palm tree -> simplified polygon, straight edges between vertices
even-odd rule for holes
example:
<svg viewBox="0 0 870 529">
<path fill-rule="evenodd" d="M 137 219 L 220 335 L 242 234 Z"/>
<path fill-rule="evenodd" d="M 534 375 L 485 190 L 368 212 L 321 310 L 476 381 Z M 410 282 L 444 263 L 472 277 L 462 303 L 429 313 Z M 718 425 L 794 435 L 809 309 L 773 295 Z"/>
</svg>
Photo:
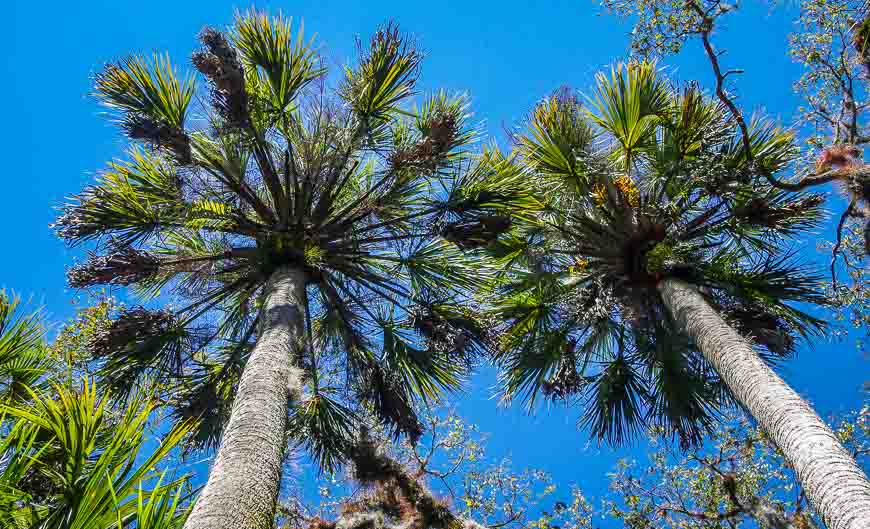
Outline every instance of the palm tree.
<svg viewBox="0 0 870 529">
<path fill-rule="evenodd" d="M 176 447 L 193 426 L 190 421 L 169 432 L 149 455 L 142 449 L 150 442 L 144 430 L 156 406 L 141 395 L 134 396 L 123 409 L 110 408 L 111 397 L 98 393 L 97 386 L 85 380 L 76 388 L 66 384 L 65 373 L 44 340 L 44 329 L 39 311 L 23 314 L 19 299 L 0 292 L 0 461 L 0 526 L 12 528 L 88 528 L 120 529 L 133 526 L 144 529 L 168 529 L 180 527 L 186 513 L 182 493 L 186 477 L 166 479 L 168 472 L 154 470 Z"/>
<path fill-rule="evenodd" d="M 91 347 L 104 379 L 119 391 L 145 381 L 162 392 L 178 418 L 198 417 L 203 425 L 193 439 L 200 446 L 221 443 L 209 477 L 185 528 L 271 528 L 287 435 L 304 443 L 324 466 L 331 467 L 343 458 L 355 431 L 361 406 L 412 439 L 421 431 L 412 406 L 459 384 L 465 367 L 482 345 L 482 328 L 461 293 L 475 284 L 466 256 L 443 238 L 462 238 L 481 202 L 457 193 L 461 149 L 472 140 L 465 98 L 436 93 L 409 109 L 422 56 L 394 25 L 383 26 L 360 51 L 357 65 L 345 67 L 335 95 L 327 94 L 326 72 L 311 45 L 283 18 L 252 12 L 238 15 L 228 34 L 206 27 L 199 36 L 204 47 L 191 60 L 211 87 L 199 123 L 188 108 L 196 93 L 193 78 L 179 79 L 166 57 L 132 57 L 107 66 L 96 78 L 96 96 L 114 111 L 126 136 L 147 146 L 130 148 L 128 161 L 111 163 L 98 180 L 67 204 L 54 227 L 68 243 L 97 242 L 97 250 L 68 273 L 71 286 L 130 285 L 142 297 L 176 301 L 181 308 L 124 308 L 95 334 Z"/>
<path fill-rule="evenodd" d="M 797 341 L 823 331 L 823 322 L 789 303 L 824 301 L 819 277 L 796 261 L 785 241 L 817 226 L 821 218 L 821 195 L 788 193 L 769 187 L 757 168 L 776 173 L 795 157 L 790 135 L 757 118 L 752 125 L 752 165 L 748 164 L 741 138 L 726 109 L 691 85 L 682 90 L 667 85 L 649 62 L 616 66 L 610 76 L 599 74 L 589 110 L 582 108 L 576 96 L 566 89 L 542 101 L 532 113 L 527 131 L 516 134 L 514 162 L 548 204 L 534 222 L 517 218 L 515 231 L 494 241 L 487 249 L 505 267 L 500 282 L 493 287 L 495 314 L 505 321 L 498 352 L 507 396 L 523 395 L 532 403 L 539 396 L 585 404 L 584 422 L 598 438 L 620 443 L 645 427 L 659 427 L 686 445 L 700 442 L 722 408 L 735 401 L 744 407 L 783 450 L 812 502 L 831 527 L 863 528 L 870 519 L 870 483 L 824 422 L 768 365 L 794 354 Z"/>
</svg>

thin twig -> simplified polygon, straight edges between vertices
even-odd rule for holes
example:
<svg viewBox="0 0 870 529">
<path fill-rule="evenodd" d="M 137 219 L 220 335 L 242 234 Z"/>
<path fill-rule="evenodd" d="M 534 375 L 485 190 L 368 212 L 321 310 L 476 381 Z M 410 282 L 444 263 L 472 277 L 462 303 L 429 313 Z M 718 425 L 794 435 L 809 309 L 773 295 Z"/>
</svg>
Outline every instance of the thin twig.
<svg viewBox="0 0 870 529">
<path fill-rule="evenodd" d="M 838 287 L 836 275 L 836 264 L 838 255 L 842 245 L 843 234 L 843 230 L 846 220 L 852 213 L 855 207 L 857 200 L 853 197 L 848 207 L 842 214 L 837 227 L 836 236 L 836 243 L 832 250 L 832 256 L 830 264 L 832 283 L 832 288 L 835 294 Z"/>
</svg>

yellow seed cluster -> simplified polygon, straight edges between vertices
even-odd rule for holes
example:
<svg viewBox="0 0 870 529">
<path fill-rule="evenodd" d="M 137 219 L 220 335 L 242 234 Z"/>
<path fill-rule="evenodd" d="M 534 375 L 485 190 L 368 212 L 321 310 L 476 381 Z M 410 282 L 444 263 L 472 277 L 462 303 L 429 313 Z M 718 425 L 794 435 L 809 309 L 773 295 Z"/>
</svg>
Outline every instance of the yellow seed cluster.
<svg viewBox="0 0 870 529">
<path fill-rule="evenodd" d="M 632 179 L 628 176 L 622 175 L 615 179 L 614 186 L 619 190 L 630 206 L 634 208 L 639 206 L 640 200 L 640 192 Z"/>
<path fill-rule="evenodd" d="M 573 265 L 568 267 L 569 274 L 575 275 L 583 272 L 587 270 L 589 266 L 589 262 L 587 258 L 579 257 Z"/>
<path fill-rule="evenodd" d="M 597 184 L 593 186 L 592 192 L 593 198 L 597 206 L 602 206 L 606 203 L 607 197 L 607 192 L 606 187 L 602 184 Z"/>
<path fill-rule="evenodd" d="M 307 265 L 315 266 L 323 262 L 324 256 L 325 258 L 325 253 L 322 248 L 308 241 L 305 246 L 304 253 L 304 258 Z"/>
</svg>

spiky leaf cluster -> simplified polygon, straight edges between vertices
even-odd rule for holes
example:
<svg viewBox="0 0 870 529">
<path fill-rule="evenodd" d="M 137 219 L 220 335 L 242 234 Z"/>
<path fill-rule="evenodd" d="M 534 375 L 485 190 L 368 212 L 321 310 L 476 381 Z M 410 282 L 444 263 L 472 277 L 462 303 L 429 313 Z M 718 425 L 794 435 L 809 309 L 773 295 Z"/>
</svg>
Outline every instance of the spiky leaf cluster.
<svg viewBox="0 0 870 529">
<path fill-rule="evenodd" d="M 785 239 L 815 227 L 822 217 L 820 195 L 786 193 L 770 188 L 757 173 L 758 166 L 774 171 L 785 166 L 795 154 L 789 134 L 760 120 L 753 122 L 752 146 L 755 165 L 749 165 L 738 131 L 724 108 L 691 85 L 681 89 L 665 82 L 652 63 L 629 63 L 598 76 L 596 89 L 587 106 L 563 91 L 543 100 L 531 115 L 527 130 L 517 133 L 514 161 L 547 206 L 533 219 L 515 216 L 513 232 L 500 237 L 489 252 L 505 266 L 504 278 L 492 287 L 496 315 L 505 322 L 499 341 L 499 355 L 507 397 L 522 395 L 533 403 L 538 396 L 584 404 L 583 424 L 598 438 L 619 443 L 648 426 L 661 426 L 684 443 L 699 442 L 719 411 L 732 400 L 716 374 L 691 341 L 680 332 L 662 302 L 656 286 L 666 278 L 678 278 L 697 287 L 770 362 L 794 353 L 796 338 L 819 331 L 823 322 L 786 303 L 823 300 L 816 277 L 791 259 Z"/>
<path fill-rule="evenodd" d="M 158 443 L 146 437 L 147 426 L 156 406 L 140 395 L 132 399 L 124 406 L 113 410 L 108 395 L 99 391 L 95 384 L 84 379 L 80 384 L 50 387 L 46 392 L 35 386 L 27 387 L 27 401 L 14 405 L 0 404 L 2 416 L 13 421 L 0 438 L 0 453 L 4 459 L 0 471 L 0 523 L 5 527 L 36 527 L 51 529 L 109 527 L 131 523 L 143 528 L 178 527 L 187 516 L 182 492 L 188 477 L 169 478 L 161 467 L 192 426 L 192 421 L 184 422 L 164 434 Z"/>
<path fill-rule="evenodd" d="M 355 429 L 363 407 L 411 438 L 420 430 L 413 407 L 459 385 L 472 356 L 480 353 L 482 328 L 454 315 L 439 323 L 438 337 L 428 335 L 415 325 L 427 305 L 453 315 L 469 298 L 464 292 L 483 277 L 469 272 L 474 258 L 446 240 L 458 223 L 482 222 L 495 211 L 484 196 L 468 196 L 457 191 L 468 173 L 489 172 L 489 165 L 471 160 L 459 163 L 474 137 L 465 97 L 438 92 L 412 105 L 423 55 L 394 24 L 379 28 L 368 42 L 360 42 L 358 59 L 342 69 L 339 89 L 330 94 L 325 63 L 290 20 L 253 11 L 239 15 L 228 32 L 208 28 L 199 33 L 202 47 L 191 59 L 207 87 L 206 108 L 196 110 L 205 120 L 193 120 L 190 104 L 195 78 L 181 81 L 166 59 L 135 57 L 108 65 L 97 78 L 96 94 L 113 112 L 134 144 L 126 161 L 112 162 L 93 185 L 69 200 L 54 227 L 68 244 L 96 243 L 96 252 L 69 273 L 72 286 L 126 285 L 146 300 L 172 298 L 175 309 L 122 311 L 92 344 L 104 361 L 102 373 L 117 385 L 131 387 L 144 379 L 157 382 L 177 418 L 201 417 L 195 445 L 212 445 L 219 437 L 239 376 L 256 338 L 261 289 L 274 270 L 289 266 L 305 271 L 308 339 L 297 360 L 306 373 L 307 395 L 292 411 L 293 429 L 328 468 L 340 459 L 344 441 Z"/>
<path fill-rule="evenodd" d="M 28 390 L 45 389 L 45 375 L 51 371 L 55 364 L 44 343 L 45 331 L 38 311 L 23 313 L 19 298 L 9 294 L 4 290 L 0 290 L 0 405 L 15 405 L 29 398 Z"/>
</svg>

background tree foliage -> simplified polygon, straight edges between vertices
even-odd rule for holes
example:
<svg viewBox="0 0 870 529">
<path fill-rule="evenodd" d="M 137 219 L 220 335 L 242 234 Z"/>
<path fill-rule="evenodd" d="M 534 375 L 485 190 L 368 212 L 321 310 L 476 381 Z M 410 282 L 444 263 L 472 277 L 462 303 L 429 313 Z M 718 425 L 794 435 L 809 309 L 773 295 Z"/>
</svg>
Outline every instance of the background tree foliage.
<svg viewBox="0 0 870 529">
<path fill-rule="evenodd" d="M 486 437 L 473 426 L 448 410 L 444 413 L 426 416 L 427 433 L 416 448 L 406 443 L 388 446 L 380 436 L 380 451 L 456 516 L 491 528 L 532 529 L 591 529 L 599 527 L 625 527 L 629 529 L 821 529 L 825 527 L 810 505 L 782 456 L 767 436 L 745 420 L 730 415 L 710 436 L 705 445 L 683 451 L 661 428 L 650 432 L 650 452 L 638 460 L 622 460 L 605 479 L 609 481 L 609 492 L 598 498 L 588 497 L 577 487 L 564 483 L 555 483 L 541 470 L 519 470 L 511 460 L 494 457 L 486 448 Z M 301 493 L 290 491 L 279 510 L 278 528 L 317 529 L 334 526 L 351 527 L 347 517 L 388 508 L 393 486 L 386 484 L 359 483 L 352 466 L 347 473 L 334 474 L 321 482 L 318 498 L 304 498 Z M 866 469 L 870 452 L 870 408 L 866 407 L 833 419 L 833 427 L 843 443 Z M 396 509 L 391 519 L 388 512 L 373 525 L 382 528 L 408 523 L 409 510 Z"/>
<path fill-rule="evenodd" d="M 569 529 L 581 529 L 589 526 L 593 514 L 592 505 L 575 486 L 570 488 L 566 497 L 556 495 L 560 489 L 544 471 L 531 469 L 517 470 L 510 459 L 492 457 L 486 446 L 487 435 L 449 409 L 442 408 L 424 417 L 425 433 L 417 445 L 405 442 L 394 445 L 384 433 L 370 432 L 369 440 L 391 472 L 400 472 L 423 488 L 437 504 L 449 510 L 456 519 L 469 521 L 490 528 L 532 528 L 547 529 L 556 525 Z M 358 513 L 362 506 L 371 511 L 383 509 L 386 517 L 381 526 L 406 523 L 416 514 L 406 506 L 400 509 L 402 500 L 389 499 L 397 485 L 389 480 L 360 478 L 360 467 L 371 468 L 371 462 L 357 457 L 346 473 L 334 474 L 323 480 L 319 488 L 319 503 L 312 504 L 298 492 L 290 491 L 280 510 L 279 528 L 315 528 L 335 520 L 343 527 L 342 518 Z"/>
<path fill-rule="evenodd" d="M 146 393 L 135 393 L 121 405 L 89 378 L 78 378 L 74 364 L 64 361 L 75 358 L 77 330 L 85 334 L 91 329 L 88 317 L 69 325 L 54 344 L 47 344 L 41 315 L 37 312 L 25 313 L 16 298 L 0 291 L 0 365 L 2 396 L 0 403 L 0 526 L 25 529 L 120 529 L 125 526 L 146 529 L 167 529 L 181 527 L 190 497 L 187 477 L 167 466 L 167 460 L 175 456 L 182 440 L 193 429 L 190 421 L 153 438 L 148 431 L 157 404 Z M 98 315 L 105 313 L 105 305 L 99 304 L 91 310 Z M 55 354 L 67 350 L 71 354 Z"/>
<path fill-rule="evenodd" d="M 803 491 L 781 454 L 765 434 L 744 420 L 733 419 L 710 437 L 705 448 L 683 453 L 661 437 L 655 437 L 649 465 L 640 465 L 635 462 L 623 461 L 611 476 L 611 488 L 617 496 L 604 502 L 609 514 L 633 529 L 671 528 L 692 529 L 733 528 L 807 529 L 825 527 L 808 504 Z M 834 428 L 842 442 L 866 470 L 870 451 L 870 408 L 865 404 L 861 409 L 834 420 Z"/>
</svg>

